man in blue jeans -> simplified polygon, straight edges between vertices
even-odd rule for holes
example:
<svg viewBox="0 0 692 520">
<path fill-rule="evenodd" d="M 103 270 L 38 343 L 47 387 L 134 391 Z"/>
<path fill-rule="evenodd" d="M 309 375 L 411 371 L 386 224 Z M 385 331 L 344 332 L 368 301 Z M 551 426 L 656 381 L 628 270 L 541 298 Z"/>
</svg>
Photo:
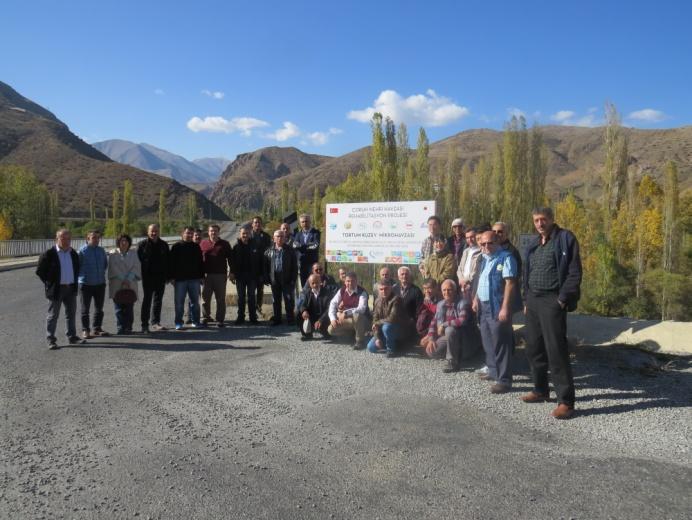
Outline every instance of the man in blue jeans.
<svg viewBox="0 0 692 520">
<path fill-rule="evenodd" d="M 483 232 L 477 242 L 481 249 L 480 274 L 476 294 L 472 308 L 479 317 L 482 342 L 485 351 L 488 373 L 479 375 L 481 379 L 495 382 L 490 388 L 492 394 L 501 394 L 510 391 L 512 383 L 512 369 L 513 337 L 512 320 L 513 306 L 518 304 L 512 301 L 517 281 L 517 263 L 511 252 L 502 248 L 498 242 L 497 235 L 492 231 Z"/>
<path fill-rule="evenodd" d="M 182 240 L 171 246 L 169 261 L 171 276 L 175 291 L 174 299 L 175 303 L 175 330 L 183 330 L 183 316 L 186 294 L 189 299 L 192 323 L 193 328 L 201 328 L 200 319 L 199 296 L 200 282 L 204 276 L 202 251 L 199 245 L 193 241 L 194 228 L 188 226 L 183 229 Z"/>
<path fill-rule="evenodd" d="M 94 336 L 109 336 L 102 328 L 104 313 L 103 309 L 104 305 L 106 285 L 106 272 L 108 264 L 107 255 L 104 249 L 99 246 L 101 236 L 98 230 L 90 230 L 87 235 L 87 243 L 78 250 L 79 262 L 79 278 L 78 276 L 82 329 L 82 339 L 88 339 Z M 90 310 L 92 298 L 94 305 L 94 314 L 92 323 L 94 327 L 90 328 Z"/>
<path fill-rule="evenodd" d="M 399 355 L 398 344 L 406 318 L 401 298 L 393 293 L 393 280 L 390 278 L 380 280 L 378 289 L 379 295 L 374 305 L 372 331 L 373 335 L 367 346 L 368 351 L 373 353 L 386 352 L 386 356 L 390 358 Z"/>
</svg>

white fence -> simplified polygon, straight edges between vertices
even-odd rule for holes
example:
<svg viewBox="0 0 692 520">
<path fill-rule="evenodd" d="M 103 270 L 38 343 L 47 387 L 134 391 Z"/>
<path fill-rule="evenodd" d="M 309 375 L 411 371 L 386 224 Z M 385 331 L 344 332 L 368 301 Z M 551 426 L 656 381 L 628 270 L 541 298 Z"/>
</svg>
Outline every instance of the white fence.
<svg viewBox="0 0 692 520">
<path fill-rule="evenodd" d="M 10 257 L 33 256 L 39 255 L 54 245 L 55 245 L 55 239 L 47 239 L 43 240 L 18 240 L 0 241 L 0 257 Z M 115 247 L 115 239 L 111 238 L 102 238 L 100 244 L 103 247 L 107 249 Z M 85 239 L 77 239 L 72 241 L 73 248 L 77 250 L 86 243 Z M 170 237 L 162 237 L 162 239 L 168 242 L 174 242 L 180 239 L 179 235 Z M 135 245 L 147 237 L 133 237 L 133 244 Z"/>
</svg>

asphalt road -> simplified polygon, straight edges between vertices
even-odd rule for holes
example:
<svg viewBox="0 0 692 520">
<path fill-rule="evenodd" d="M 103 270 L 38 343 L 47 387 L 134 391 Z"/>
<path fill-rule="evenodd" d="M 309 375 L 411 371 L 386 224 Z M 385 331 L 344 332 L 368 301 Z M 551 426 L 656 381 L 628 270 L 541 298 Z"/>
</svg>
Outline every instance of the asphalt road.
<svg viewBox="0 0 692 520">
<path fill-rule="evenodd" d="M 341 346 L 302 342 L 291 328 L 239 327 L 96 339 L 83 346 L 46 350 L 43 325 L 46 304 L 39 283 L 30 268 L 0 274 L 0 518 L 150 518 L 155 519 L 232 518 L 690 518 L 692 470 L 690 459 L 690 361 L 669 362 L 663 370 L 649 371 L 615 358 L 584 354 L 576 363 L 581 415 L 568 422 L 549 419 L 550 404 L 528 405 L 518 402 L 519 392 L 529 388 L 522 352 L 518 353 L 517 393 L 494 397 L 471 372 L 443 376 L 439 362 L 406 357 L 390 360 Z M 105 329 L 114 331 L 113 306 L 107 302 Z M 170 326 L 172 295 L 168 289 L 163 310 Z M 64 340 L 62 319 L 58 331 Z"/>
</svg>

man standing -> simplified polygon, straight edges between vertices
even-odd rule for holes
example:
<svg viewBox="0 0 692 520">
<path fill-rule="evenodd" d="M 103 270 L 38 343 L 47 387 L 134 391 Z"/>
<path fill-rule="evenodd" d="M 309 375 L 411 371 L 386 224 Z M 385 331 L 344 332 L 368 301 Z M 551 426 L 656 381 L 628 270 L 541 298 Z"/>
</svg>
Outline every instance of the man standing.
<svg viewBox="0 0 692 520">
<path fill-rule="evenodd" d="M 79 287 L 82 329 L 82 339 L 88 339 L 92 337 L 91 332 L 93 332 L 93 336 L 109 336 L 102 328 L 104 313 L 103 309 L 105 297 L 106 283 L 106 271 L 108 263 L 107 255 L 104 249 L 99 246 L 100 238 L 100 231 L 92 230 L 87 233 L 87 243 L 81 247 L 78 253 L 79 259 Z M 93 328 L 90 330 L 90 306 L 93 298 L 94 304 Z"/>
<path fill-rule="evenodd" d="M 402 337 L 417 343 L 416 324 L 418 311 L 425 298 L 420 288 L 415 285 L 411 282 L 411 270 L 406 266 L 400 266 L 397 272 L 398 278 L 398 282 L 392 289 L 393 294 L 400 297 L 402 301 L 402 307 L 404 311 L 405 318 L 403 333 Z"/>
<path fill-rule="evenodd" d="M 203 256 L 203 265 L 205 274 L 202 294 L 203 304 L 203 323 L 211 322 L 211 300 L 213 295 L 216 301 L 216 312 L 215 317 L 218 328 L 224 327 L 224 323 L 226 311 L 226 284 L 228 277 L 228 271 L 231 266 L 232 250 L 230 244 L 219 236 L 220 228 L 217 224 L 213 224 L 208 227 L 208 238 L 201 241 L 200 246 Z"/>
<path fill-rule="evenodd" d="M 311 265 L 319 260 L 319 249 L 321 237 L 320 231 L 312 227 L 310 214 L 301 214 L 299 218 L 300 229 L 294 234 L 293 246 L 297 252 L 300 271 L 301 288 L 305 286 L 307 278 L 310 274 Z"/>
<path fill-rule="evenodd" d="M 165 330 L 161 323 L 161 311 L 166 282 L 169 277 L 169 245 L 160 238 L 160 230 L 158 224 L 149 224 L 147 232 L 148 238 L 138 243 L 137 254 L 141 264 L 143 293 L 141 307 L 141 324 L 143 333 L 148 333 L 151 318 L 151 328 L 155 331 Z"/>
<path fill-rule="evenodd" d="M 460 289 L 464 296 L 469 301 L 473 301 L 475 294 L 478 281 L 479 272 L 479 261 L 481 257 L 481 252 L 476 242 L 476 230 L 470 227 L 465 233 L 466 248 L 465 248 L 458 266 L 457 275 Z"/>
<path fill-rule="evenodd" d="M 67 338 L 70 344 L 82 344 L 87 341 L 78 337 L 76 331 L 76 298 L 78 290 L 79 262 L 79 256 L 71 247 L 71 232 L 63 227 L 56 232 L 56 245 L 43 253 L 39 259 L 36 274 L 44 284 L 46 297 L 49 301 L 48 311 L 46 321 L 46 336 L 49 350 L 59 349 L 55 335 L 61 306 L 65 306 Z"/>
<path fill-rule="evenodd" d="M 454 257 L 456 266 L 458 266 L 466 244 L 465 240 L 464 225 L 461 218 L 455 218 L 453 221 L 451 226 L 452 230 L 452 235 L 447 240 L 447 248 Z"/>
<path fill-rule="evenodd" d="M 273 309 L 272 325 L 278 325 L 282 324 L 281 315 L 281 305 L 283 300 L 288 323 L 294 323 L 294 305 L 295 283 L 297 275 L 297 262 L 295 252 L 285 244 L 285 237 L 283 231 L 277 229 L 273 235 L 274 246 L 266 250 L 264 254 L 265 276 L 265 282 L 271 285 Z"/>
<path fill-rule="evenodd" d="M 365 335 L 370 327 L 370 314 L 368 306 L 368 294 L 363 288 L 359 286 L 356 273 L 350 272 L 345 275 L 343 285 L 331 300 L 329 310 L 330 324 L 328 330 L 329 335 L 337 336 L 355 333 L 355 342 L 353 346 L 354 350 L 361 350 L 366 348 Z"/>
<path fill-rule="evenodd" d="M 257 251 L 250 239 L 250 229 L 244 227 L 240 229 L 238 241 L 233 247 L 231 279 L 234 279 L 236 285 L 238 301 L 238 312 L 235 324 L 240 325 L 245 322 L 245 307 L 247 302 L 250 323 L 258 324 L 256 301 L 256 285 L 262 283 L 263 269 L 263 254 Z"/>
<path fill-rule="evenodd" d="M 254 216 L 251 222 L 252 229 L 250 239 L 253 246 L 262 257 L 267 250 L 272 246 L 272 239 L 267 233 L 263 231 L 263 222 L 261 216 Z M 260 281 L 257 285 L 256 290 L 256 303 L 257 309 L 261 314 L 264 292 L 264 283 Z"/>
<path fill-rule="evenodd" d="M 473 302 L 473 311 L 479 316 L 481 337 L 489 373 L 480 375 L 481 379 L 496 381 L 489 390 L 494 394 L 507 393 L 512 387 L 512 369 L 511 362 L 513 347 L 512 312 L 512 298 L 517 280 L 517 266 L 512 254 L 501 248 L 497 242 L 497 235 L 492 231 L 486 231 L 480 235 L 479 243 L 482 253 L 479 281 L 476 296 Z"/>
<path fill-rule="evenodd" d="M 423 277 L 429 277 L 425 270 L 425 261 L 434 251 L 434 240 L 440 237 L 446 241 L 441 232 L 442 228 L 440 217 L 433 215 L 428 218 L 427 223 L 429 234 L 424 240 L 421 247 L 419 269 Z"/>
<path fill-rule="evenodd" d="M 582 269 L 577 239 L 572 232 L 561 228 L 555 223 L 552 209 L 547 207 L 535 208 L 532 213 L 534 225 L 539 234 L 529 245 L 526 252 L 523 273 L 523 282 L 526 299 L 525 309 L 526 319 L 526 351 L 532 374 L 534 389 L 520 398 L 526 403 L 545 402 L 549 397 L 548 370 L 557 396 L 558 405 L 550 414 L 557 419 L 569 419 L 574 415 L 575 392 L 569 356 L 566 332 L 566 313 L 576 308 L 580 295 L 580 285 L 582 277 Z"/>
<path fill-rule="evenodd" d="M 200 328 L 199 291 L 200 281 L 204 276 L 202 252 L 199 245 L 193 241 L 194 228 L 188 226 L 183 229 L 182 240 L 173 245 L 170 252 L 171 278 L 174 284 L 175 320 L 175 330 L 183 330 L 183 314 L 186 295 L 188 296 L 190 304 L 190 311 L 193 328 Z"/>
</svg>

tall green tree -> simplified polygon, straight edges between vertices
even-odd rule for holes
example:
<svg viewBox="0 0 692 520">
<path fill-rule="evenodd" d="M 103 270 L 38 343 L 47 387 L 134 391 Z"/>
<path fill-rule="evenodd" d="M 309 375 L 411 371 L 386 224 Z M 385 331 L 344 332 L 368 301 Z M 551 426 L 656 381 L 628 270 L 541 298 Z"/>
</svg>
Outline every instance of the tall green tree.
<svg viewBox="0 0 692 520">
<path fill-rule="evenodd" d="M 198 219 L 198 211 L 196 193 L 192 191 L 190 191 L 187 198 L 186 205 L 186 220 L 188 226 L 197 227 Z"/>
<path fill-rule="evenodd" d="M 386 161 L 386 145 L 384 133 L 382 126 L 383 118 L 380 113 L 375 113 L 371 121 L 372 142 L 370 151 L 369 164 L 369 172 L 372 180 L 373 196 L 374 200 L 385 200 L 387 184 L 385 165 Z"/>
<path fill-rule="evenodd" d="M 122 223 L 121 227 L 123 232 L 126 233 L 131 234 L 135 227 L 136 204 L 133 189 L 133 183 L 129 180 L 125 180 L 123 190 L 123 198 Z"/>
<path fill-rule="evenodd" d="M 493 188 L 492 207 L 493 218 L 503 220 L 507 220 L 507 214 L 505 206 L 505 193 L 504 154 L 501 144 L 497 143 L 492 158 L 492 184 Z"/>
<path fill-rule="evenodd" d="M 619 115 L 614 105 L 608 101 L 605 106 L 606 123 L 604 134 L 605 161 L 602 178 L 603 186 L 603 208 L 604 214 L 603 221 L 607 234 L 612 220 L 620 206 L 624 193 L 624 188 L 627 176 L 628 160 L 628 141 L 622 130 Z"/>
<path fill-rule="evenodd" d="M 408 168 L 411 153 L 408 132 L 406 124 L 402 122 L 399 124 L 396 135 L 397 147 L 397 175 L 401 186 L 403 186 Z"/>
<path fill-rule="evenodd" d="M 471 225 L 479 223 L 490 222 L 493 218 L 493 210 L 492 203 L 495 192 L 499 187 L 493 185 L 492 178 L 492 165 L 485 157 L 481 157 L 476 167 L 474 176 L 475 182 L 473 185 L 473 197 L 476 202 L 476 208 L 475 215 L 468 214 L 463 206 L 461 208 L 463 216 L 466 222 L 470 223 Z"/>
<path fill-rule="evenodd" d="M 444 211 L 443 218 L 446 223 L 451 224 L 451 221 L 459 215 L 459 164 L 457 156 L 456 149 L 450 145 L 447 152 L 447 159 L 445 167 L 444 198 Z"/>
<path fill-rule="evenodd" d="M 313 194 L 312 207 L 312 216 L 315 227 L 323 228 L 322 202 L 322 199 L 319 190 L 317 186 L 315 186 Z"/>
<path fill-rule="evenodd" d="M 416 180 L 414 190 L 414 200 L 429 200 L 432 196 L 431 176 L 429 154 L 429 143 L 425 129 L 421 127 L 419 131 L 416 150 L 416 155 L 415 176 Z"/>
<path fill-rule="evenodd" d="M 166 228 L 168 217 L 167 218 L 166 197 L 166 192 L 165 188 L 161 188 L 159 193 L 158 210 L 158 221 L 160 232 L 164 234 L 164 229 Z"/>
<path fill-rule="evenodd" d="M 385 201 L 394 201 L 398 200 L 399 194 L 399 185 L 397 155 L 397 151 L 396 128 L 393 121 L 388 116 L 385 120 L 385 152 L 384 171 L 381 198 Z"/>
<path fill-rule="evenodd" d="M 280 210 L 281 216 L 285 215 L 289 211 L 290 203 L 290 190 L 287 179 L 283 179 L 281 183 L 280 200 Z"/>
</svg>

